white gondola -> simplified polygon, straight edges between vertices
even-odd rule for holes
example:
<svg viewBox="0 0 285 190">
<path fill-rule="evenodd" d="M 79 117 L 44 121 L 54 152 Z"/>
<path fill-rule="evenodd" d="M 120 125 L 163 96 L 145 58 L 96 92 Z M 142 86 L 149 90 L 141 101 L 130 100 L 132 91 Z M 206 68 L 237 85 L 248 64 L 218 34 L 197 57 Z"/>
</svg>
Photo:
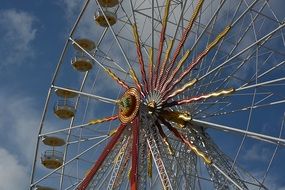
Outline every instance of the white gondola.
<svg viewBox="0 0 285 190">
<path fill-rule="evenodd" d="M 70 118 L 74 117 L 75 113 L 75 105 L 73 101 L 68 100 L 64 99 L 65 100 L 58 100 L 54 106 L 54 112 L 56 115 L 57 116 L 61 119 L 72 119 Z"/>
<path fill-rule="evenodd" d="M 61 166 L 62 166 L 63 162 L 63 153 L 58 151 L 55 151 L 54 149 L 52 150 L 47 150 L 42 154 L 41 158 L 41 162 L 46 168 L 51 169 L 55 169 Z"/>
<path fill-rule="evenodd" d="M 117 18 L 116 14 L 110 11 L 106 10 L 104 10 L 104 13 L 100 10 L 98 10 L 95 15 L 94 20 L 95 18 L 96 23 L 103 27 L 107 27 L 109 26 L 108 23 L 112 26 L 113 25 L 117 22 Z M 105 17 L 106 15 L 107 20 L 106 20 L 104 16 L 105 13 Z M 108 20 L 108 22 L 106 21 Z"/>
</svg>

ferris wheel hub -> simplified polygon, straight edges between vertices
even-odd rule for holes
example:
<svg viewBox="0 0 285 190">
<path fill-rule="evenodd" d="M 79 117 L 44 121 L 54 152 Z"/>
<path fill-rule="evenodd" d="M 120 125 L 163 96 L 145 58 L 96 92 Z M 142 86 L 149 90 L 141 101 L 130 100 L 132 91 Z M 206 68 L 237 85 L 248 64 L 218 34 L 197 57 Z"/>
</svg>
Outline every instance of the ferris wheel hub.
<svg viewBox="0 0 285 190">
<path fill-rule="evenodd" d="M 150 101 L 147 105 L 148 109 L 148 113 L 151 114 L 153 113 L 157 106 L 156 102 L 152 100 L 153 101 Z"/>
<path fill-rule="evenodd" d="M 157 109 L 161 108 L 162 100 L 162 99 L 161 95 L 159 91 L 154 91 L 150 92 L 148 95 L 147 93 L 146 100 L 146 104 L 149 108 L 153 108 Z"/>
<path fill-rule="evenodd" d="M 139 110 L 141 98 L 140 100 L 140 93 L 134 88 L 129 88 L 123 95 L 120 99 L 118 104 L 119 106 L 119 118 L 122 123 L 128 123 L 130 122 L 136 117 Z"/>
</svg>

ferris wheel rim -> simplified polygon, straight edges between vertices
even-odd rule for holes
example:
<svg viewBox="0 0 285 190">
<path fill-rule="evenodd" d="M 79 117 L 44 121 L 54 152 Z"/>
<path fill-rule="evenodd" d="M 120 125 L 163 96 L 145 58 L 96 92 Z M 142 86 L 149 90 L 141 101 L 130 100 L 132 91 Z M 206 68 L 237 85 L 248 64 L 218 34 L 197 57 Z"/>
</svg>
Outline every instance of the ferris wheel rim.
<svg viewBox="0 0 285 190">
<path fill-rule="evenodd" d="M 209 70 L 203 75 L 197 75 L 199 76 L 197 79 L 199 83 L 193 88 L 197 88 L 196 95 L 200 91 L 201 87 L 199 86 L 201 81 L 209 76 L 213 73 L 215 74 L 219 72 L 220 72 L 220 68 L 223 68 L 223 64 L 224 65 L 232 60 L 233 60 L 241 55 L 249 49 L 254 46 L 257 45 L 261 48 L 260 44 L 267 42 L 274 33 L 277 32 L 285 26 L 283 22 L 282 24 L 272 31 L 268 33 L 264 36 L 248 46 L 238 53 L 234 55 L 221 64 L 222 66 L 215 67 L 212 71 L 210 67 L 205 67 L 205 69 Z M 110 23 L 108 23 L 109 27 L 114 38 L 117 43 L 122 54 L 126 62 L 127 67 L 132 70 L 133 70 L 133 65 L 135 64 L 131 64 L 126 52 L 125 52 L 120 44 L 118 35 L 115 32 Z M 255 84 L 249 83 L 252 81 L 247 81 L 247 85 L 246 83 L 244 83 L 245 85 L 235 89 L 236 93 L 238 91 L 246 91 L 251 88 L 256 89 L 259 87 L 267 86 L 265 85 L 270 84 L 270 80 L 268 80 L 268 81 L 256 83 Z M 252 101 L 252 105 L 247 108 L 251 111 L 250 112 L 259 106 L 261 107 L 263 106 L 262 104 L 254 105 L 255 99 L 254 97 L 258 95 L 258 93 L 254 91 L 251 95 L 253 96 Z M 194 123 L 198 121 L 199 122 L 204 124 L 208 122 L 207 118 L 208 116 L 204 117 L 202 116 L 201 118 L 197 117 L 197 119 L 193 118 Z M 123 85 L 121 86 L 128 86 L 128 84 L 124 82 L 128 80 L 121 80 L 116 76 L 112 79 L 117 78 L 113 81 Z M 277 146 L 281 145 L 282 146 L 285 140 L 280 137 L 273 140 L 277 144 Z M 271 106 L 278 105 L 283 103 L 282 101 L 278 100 L 266 104 L 264 105 Z M 242 134 L 247 134 L 251 137 L 251 132 L 249 129 L 249 125 L 248 125 Z M 284 78 L 277 78 L 272 80 L 271 80 L 273 84 L 283 81 Z M 88 74 L 89 73 L 86 73 L 84 78 L 80 89 L 79 92 L 81 92 L 85 83 L 85 79 L 87 78 Z M 134 79 L 136 77 L 135 76 L 126 72 L 126 77 L 130 79 Z M 251 5 L 247 7 L 245 13 L 247 13 L 249 9 L 257 3 L 257 1 L 254 1 Z M 219 114 L 223 114 L 222 110 L 219 112 L 215 113 L 211 116 L 219 116 Z M 147 95 L 147 89 L 144 89 L 144 91 L 141 95 L 143 99 L 146 93 Z M 71 124 L 70 127 L 69 127 L 65 129 L 72 131 L 70 130 L 76 129 L 71 127 L 74 124 Z M 198 107 L 194 102 L 193 106 L 196 110 L 199 108 L 199 104 Z M 236 159 L 239 155 L 239 153 L 237 153 L 237 154 L 232 167 L 235 165 Z M 239 19 L 242 19 L 242 16 L 241 16 L 233 23 L 237 23 Z M 177 105 L 178 110 L 183 110 L 183 106 L 178 107 Z M 142 85 L 141 88 L 145 88 L 147 86 L 148 88 L 148 85 Z M 197 111 L 197 116 L 201 115 L 201 112 Z M 73 39 L 70 35 L 69 41 L 73 41 Z M 272 138 L 266 138 L 271 140 L 275 137 L 269 136 L 267 136 Z M 97 64 L 101 64 L 101 61 L 97 60 Z M 185 97 L 185 93 L 182 93 L 181 97 Z M 79 125 L 78 129 L 79 128 L 84 129 L 84 127 Z M 197 45 L 199 40 L 197 40 L 194 46 Z M 48 96 L 46 105 L 48 103 L 49 99 L 49 95 Z M 127 123 L 133 120 L 134 119 L 133 117 L 130 121 L 124 122 Z M 204 32 L 206 31 L 207 25 L 203 31 Z M 111 76 L 113 73 L 113 77 L 116 74 L 111 72 Z M 212 123 L 213 126 L 217 125 L 216 123 Z M 203 103 L 208 101 L 207 100 L 203 100 Z M 210 86 L 206 84 L 207 89 Z M 210 109 L 210 105 L 208 108 L 206 107 L 205 109 Z M 106 69 L 105 65 L 102 70 Z M 137 82 L 133 82 L 139 86 Z M 270 70 L 267 70 L 263 73 L 265 73 Z M 50 90 L 54 87 L 53 84 Z M 211 117 L 210 113 L 209 115 L 209 119 Z M 227 129 L 223 128 L 222 131 Z M 134 12 L 130 13 L 134 15 Z M 146 47 L 142 47 L 143 50 Z M 227 79 L 223 81 L 227 82 Z M 227 97 L 223 98 L 227 100 Z M 114 100 L 115 103 L 118 100 Z M 194 125 L 194 124 L 190 122 L 190 124 Z M 62 185 L 62 179 L 61 181 L 61 187 Z M 263 184 L 264 182 L 264 178 L 262 183 Z M 104 16 L 106 20 L 106 16 L 104 15 Z M 80 140 L 81 142 L 81 136 L 80 138 L 79 142 Z M 242 147 L 242 144 L 239 146 Z M 223 3 L 226 1 L 222 1 Z M 121 4 L 118 6 L 122 6 Z M 99 8 L 103 8 L 101 7 L 99 6 Z M 279 64 L 281 65 L 281 61 Z M 162 77 L 162 81 L 163 83 L 163 79 Z M 206 90 L 206 92 L 210 92 L 208 91 Z M 81 93 L 85 93 L 84 91 Z M 212 106 L 215 104 L 211 104 Z M 83 143 L 84 139 L 82 139 Z M 108 30 L 107 28 L 105 31 Z M 200 39 L 199 36 L 198 39 Z M 140 42 L 140 40 L 137 41 Z M 240 109 L 241 110 L 245 108 Z M 251 118 L 251 116 L 248 117 Z M 270 167 L 270 165 L 267 166 Z M 266 4 L 265 2 L 264 5 Z M 201 36 L 203 35 L 202 33 Z M 56 77 L 56 72 L 55 75 Z M 258 75 L 261 76 L 263 75 Z M 51 92 L 48 93 L 50 94 Z M 231 128 L 234 129 L 236 128 Z M 245 137 L 246 135 L 243 136 Z M 259 140 L 261 139 L 256 139 Z"/>
</svg>

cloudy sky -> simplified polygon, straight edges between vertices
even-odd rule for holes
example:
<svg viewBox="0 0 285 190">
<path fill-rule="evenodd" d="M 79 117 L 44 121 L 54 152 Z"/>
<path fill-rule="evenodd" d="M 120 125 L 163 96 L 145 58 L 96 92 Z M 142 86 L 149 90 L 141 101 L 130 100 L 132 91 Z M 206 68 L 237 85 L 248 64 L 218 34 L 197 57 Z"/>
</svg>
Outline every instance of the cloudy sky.
<svg viewBox="0 0 285 190">
<path fill-rule="evenodd" d="M 33 158 L 35 141 L 40 117 L 50 80 L 70 26 L 68 19 L 72 14 L 73 8 L 71 3 L 66 9 L 65 1 L 36 1 L 30 0 L 26 1 L 16 0 L 5 0 L 1 1 L 0 14 L 0 55 L 2 59 L 0 63 L 0 101 L 1 105 L 0 114 L 0 179 L 0 190 L 8 189 L 13 190 L 26 189 L 28 188 L 31 165 Z"/>
<path fill-rule="evenodd" d="M 33 158 L 35 142 L 42 110 L 52 75 L 70 29 L 81 6 L 82 1 L 70 0 L 49 1 L 43 0 L 2 0 L 0 8 L 0 55 L 1 59 L 0 64 L 0 133 L 0 190 L 14 190 L 27 189 L 29 185 L 29 181 L 31 166 Z M 267 156 L 261 157 L 257 156 L 260 151 L 265 155 L 269 154 L 263 146 L 256 144 L 243 156 L 250 160 L 264 159 L 269 160 Z M 285 190 L 285 183 L 276 183 L 277 179 L 270 180 L 273 189 Z"/>
</svg>

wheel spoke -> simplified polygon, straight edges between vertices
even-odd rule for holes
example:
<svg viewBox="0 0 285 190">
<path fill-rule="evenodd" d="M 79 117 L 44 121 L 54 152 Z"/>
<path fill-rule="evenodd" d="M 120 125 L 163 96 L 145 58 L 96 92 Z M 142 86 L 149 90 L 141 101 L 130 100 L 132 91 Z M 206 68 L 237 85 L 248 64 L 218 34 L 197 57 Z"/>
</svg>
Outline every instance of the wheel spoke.
<svg viewBox="0 0 285 190">
<path fill-rule="evenodd" d="M 181 80 L 185 78 L 185 77 L 204 57 L 208 54 L 210 50 L 216 46 L 219 42 L 229 31 L 231 27 L 229 26 L 228 26 L 209 44 L 203 52 L 198 55 L 195 59 L 185 70 L 179 77 L 179 78 L 175 80 L 171 86 L 170 85 L 167 91 L 163 94 L 165 94 L 169 93 Z M 161 90 L 164 91 L 167 87 L 169 83 L 171 83 L 175 74 L 163 85 L 166 87 Z"/>
<path fill-rule="evenodd" d="M 130 189 L 134 190 L 143 189 L 198 189 L 253 189 L 266 190 L 273 175 L 277 187 L 282 186 L 280 174 L 284 167 L 279 162 L 284 152 L 280 151 L 285 145 L 283 134 L 284 122 L 279 118 L 284 117 L 282 106 L 285 102 L 285 92 L 281 90 L 285 85 L 284 68 L 285 58 L 284 15 L 278 6 L 265 0 L 238 1 L 230 0 L 195 1 L 181 0 L 151 0 L 141 1 L 99 0 L 91 1 L 87 0 L 83 6 L 63 48 L 51 82 L 40 123 L 31 178 L 30 189 Z M 89 23 L 92 14 L 96 23 Z M 262 152 L 261 156 L 255 156 L 256 152 Z M 39 160 L 39 152 L 43 152 Z M 39 166 L 47 168 L 42 170 Z"/>
<path fill-rule="evenodd" d="M 208 122 L 195 119 L 192 120 L 192 121 L 195 125 L 202 126 L 207 128 L 211 128 L 219 130 L 226 132 L 230 132 L 239 134 L 244 135 L 245 135 L 248 137 L 252 138 L 266 142 L 280 145 L 285 146 L 285 139 L 274 137 L 257 133 L 243 130 L 241 129 L 230 127 L 218 124 Z"/>
<path fill-rule="evenodd" d="M 56 89 L 64 90 L 66 91 L 73 92 L 77 94 L 78 94 L 92 98 L 93 98 L 100 101 L 107 103 L 113 104 L 117 104 L 118 102 L 118 100 L 114 100 L 112 99 L 99 96 L 91 94 L 84 92 L 79 91 L 67 88 L 65 88 L 53 85 L 52 87 Z"/>
<path fill-rule="evenodd" d="M 162 21 L 162 28 L 160 33 L 160 37 L 158 53 L 156 65 L 155 79 L 154 84 L 155 85 L 154 88 L 156 89 L 158 85 L 159 81 L 159 73 L 161 61 L 161 55 L 163 50 L 163 46 L 165 38 L 165 33 L 167 25 L 167 23 L 169 12 L 170 4 L 170 0 L 166 0 L 166 3 L 164 11 L 164 15 Z M 173 42 L 170 42 L 170 46 L 168 50 L 168 52 L 170 52 L 173 44 Z M 163 70 L 165 65 L 162 65 L 161 71 L 162 70 Z M 169 53 L 168 54 L 169 56 Z"/>
<path fill-rule="evenodd" d="M 137 116 L 133 122 L 132 130 L 133 132 L 132 152 L 132 162 L 131 173 L 130 178 L 131 190 L 136 190 L 138 187 L 138 156 L 139 150 L 138 152 L 139 146 L 139 120 Z"/>
<path fill-rule="evenodd" d="M 104 71 L 114 80 L 123 87 L 127 89 L 129 88 L 127 84 L 113 73 L 112 71 L 104 66 L 93 56 L 82 47 L 74 40 L 70 37 L 69 39 L 85 53 L 99 65 L 103 68 Z"/>
<path fill-rule="evenodd" d="M 144 91 L 148 92 L 148 83 L 146 79 L 146 72 L 145 72 L 143 56 L 141 50 L 141 45 L 140 43 L 138 31 L 136 21 L 135 14 L 136 13 L 132 12 L 134 21 L 132 25 L 134 39 L 135 41 L 137 53 L 140 66 L 140 69 L 143 83 L 144 89 Z M 132 1 L 130 0 L 131 10 L 135 9 L 133 7 Z"/>
<path fill-rule="evenodd" d="M 165 78 L 167 78 L 169 74 L 169 73 L 173 66 L 184 44 L 189 34 L 190 30 L 191 30 L 195 20 L 196 20 L 197 17 L 199 12 L 201 9 L 204 2 L 204 0 L 199 0 L 191 17 L 186 28 L 183 32 L 181 40 L 180 40 L 178 45 L 176 49 L 172 59 L 171 60 L 168 67 L 165 72 Z M 164 79 L 161 80 L 164 81 Z"/>
<path fill-rule="evenodd" d="M 99 169 L 103 163 L 105 159 L 108 155 L 117 142 L 127 125 L 123 124 L 119 126 L 117 130 L 108 144 L 105 148 L 100 156 L 93 167 L 92 168 L 88 173 L 88 174 L 83 180 L 79 186 L 78 189 L 82 190 L 86 189 L 89 184 L 96 173 Z"/>
</svg>

